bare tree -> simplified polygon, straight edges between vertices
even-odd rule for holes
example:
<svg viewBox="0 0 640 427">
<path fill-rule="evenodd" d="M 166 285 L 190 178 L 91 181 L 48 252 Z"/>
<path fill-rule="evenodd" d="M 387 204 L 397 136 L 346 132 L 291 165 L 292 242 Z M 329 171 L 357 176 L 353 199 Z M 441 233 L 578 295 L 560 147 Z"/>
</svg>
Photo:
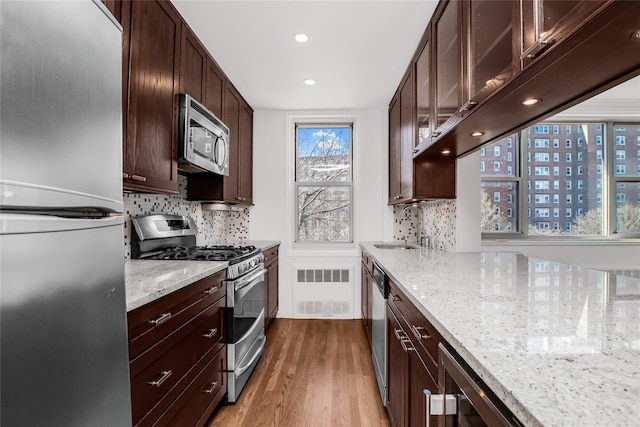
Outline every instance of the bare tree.
<svg viewBox="0 0 640 427">
<path fill-rule="evenodd" d="M 481 189 L 481 232 L 492 232 L 496 231 L 496 224 L 500 225 L 501 229 L 506 221 L 504 214 L 500 212 L 498 206 L 491 200 L 491 196 L 485 191 Z"/>
<path fill-rule="evenodd" d="M 575 217 L 573 223 L 572 230 L 570 234 L 583 235 L 602 235 L 602 214 L 596 209 L 591 209 L 584 215 Z"/>
<path fill-rule="evenodd" d="M 626 202 L 623 206 L 619 207 L 618 206 L 616 218 L 617 219 L 616 232 L 640 232 L 640 205 L 634 205 L 628 202 Z"/>
</svg>

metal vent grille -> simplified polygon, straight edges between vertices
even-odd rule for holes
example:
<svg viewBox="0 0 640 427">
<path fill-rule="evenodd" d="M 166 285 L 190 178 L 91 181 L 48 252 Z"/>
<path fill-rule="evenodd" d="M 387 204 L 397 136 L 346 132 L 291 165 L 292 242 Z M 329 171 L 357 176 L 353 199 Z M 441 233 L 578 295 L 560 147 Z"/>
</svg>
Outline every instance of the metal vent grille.
<svg viewBox="0 0 640 427">
<path fill-rule="evenodd" d="M 294 270 L 294 277 L 296 281 L 294 288 L 294 296 L 295 318 L 325 318 L 348 319 L 353 318 L 353 280 L 354 276 L 352 268 L 300 268 Z"/>
</svg>

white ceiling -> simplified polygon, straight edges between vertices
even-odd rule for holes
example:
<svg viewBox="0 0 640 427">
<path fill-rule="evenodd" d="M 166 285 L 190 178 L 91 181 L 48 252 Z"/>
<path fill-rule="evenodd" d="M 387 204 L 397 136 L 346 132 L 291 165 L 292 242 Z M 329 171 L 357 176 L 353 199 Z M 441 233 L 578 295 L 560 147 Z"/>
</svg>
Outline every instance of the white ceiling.
<svg viewBox="0 0 640 427">
<path fill-rule="evenodd" d="M 437 0 L 351 0 L 250 0 L 171 0 L 208 50 L 252 107 L 257 110 L 273 109 L 296 110 L 386 108 L 416 48 L 420 38 L 437 4 Z M 614 120 L 640 120 L 640 76 L 562 113 L 564 119 L 588 119 L 598 117 Z M 302 45 L 294 41 L 293 36 L 299 32 L 307 33 L 310 40 Z M 319 82 L 314 86 L 307 86 L 302 81 L 310 76 Z"/>
<path fill-rule="evenodd" d="M 172 0 L 177 9 L 247 101 L 255 109 L 358 109 L 387 107 L 429 20 L 437 4 L 437 0 L 389 1 L 330 1 L 289 0 L 233 1 Z M 294 41 L 293 36 L 299 32 L 307 33 L 310 40 L 302 45 Z M 307 86 L 302 81 L 309 77 L 316 79 L 316 86 Z"/>
</svg>

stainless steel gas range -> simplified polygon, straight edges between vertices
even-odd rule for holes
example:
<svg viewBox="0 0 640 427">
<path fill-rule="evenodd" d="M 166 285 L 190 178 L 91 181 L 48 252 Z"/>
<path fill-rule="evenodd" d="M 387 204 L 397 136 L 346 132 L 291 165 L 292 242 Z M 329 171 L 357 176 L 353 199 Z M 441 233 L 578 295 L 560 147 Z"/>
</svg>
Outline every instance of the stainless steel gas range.
<svg viewBox="0 0 640 427">
<path fill-rule="evenodd" d="M 226 305 L 227 375 L 227 401 L 232 403 L 236 401 L 263 353 L 266 340 L 264 329 L 264 317 L 265 277 L 264 258 L 260 249 L 253 246 L 223 245 L 213 246 L 196 246 L 197 228 L 192 218 L 186 216 L 166 215 L 148 215 L 131 219 L 135 232 L 132 237 L 132 258 L 141 259 L 166 260 L 227 261 L 229 265 L 226 271 L 227 301 Z"/>
</svg>

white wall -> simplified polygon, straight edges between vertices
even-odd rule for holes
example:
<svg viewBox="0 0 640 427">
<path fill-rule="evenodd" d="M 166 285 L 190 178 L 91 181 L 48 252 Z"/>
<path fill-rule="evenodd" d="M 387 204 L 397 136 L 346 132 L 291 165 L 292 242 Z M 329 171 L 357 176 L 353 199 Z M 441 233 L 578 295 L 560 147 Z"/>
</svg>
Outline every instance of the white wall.
<svg viewBox="0 0 640 427">
<path fill-rule="evenodd" d="M 293 317 L 293 269 L 314 266 L 325 268 L 350 266 L 355 273 L 351 293 L 352 317 L 359 318 L 360 292 L 360 254 L 358 242 L 363 241 L 381 240 L 392 234 L 392 211 L 386 205 L 388 180 L 387 151 L 387 109 L 372 109 L 352 111 L 285 111 L 263 110 L 254 112 L 254 200 L 249 227 L 249 238 L 259 240 L 280 240 L 280 266 L 279 317 Z M 293 247 L 293 170 L 294 148 L 292 122 L 297 118 L 302 120 L 306 117 L 326 117 L 325 122 L 335 119 L 354 118 L 354 197 L 355 243 L 348 248 L 336 250 L 301 250 Z"/>
</svg>

